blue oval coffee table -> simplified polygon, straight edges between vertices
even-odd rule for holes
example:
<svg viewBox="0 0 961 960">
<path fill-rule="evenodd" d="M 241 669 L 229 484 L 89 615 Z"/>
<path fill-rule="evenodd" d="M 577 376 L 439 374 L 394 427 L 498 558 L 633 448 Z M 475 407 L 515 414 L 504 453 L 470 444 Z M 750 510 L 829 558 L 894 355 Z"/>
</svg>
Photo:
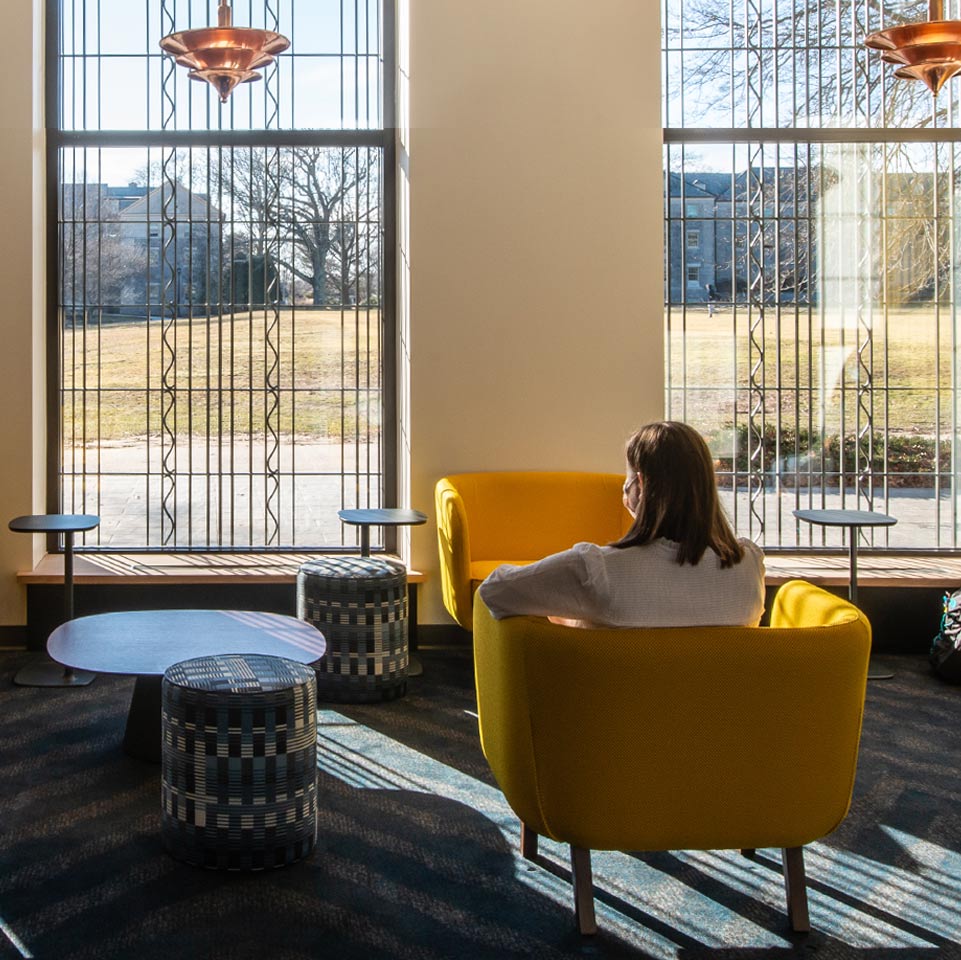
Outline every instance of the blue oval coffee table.
<svg viewBox="0 0 961 960">
<path fill-rule="evenodd" d="M 157 763 L 161 758 L 161 693 L 163 673 L 173 664 L 198 657 L 248 653 L 282 657 L 308 665 L 322 658 L 327 647 L 324 635 L 311 624 L 292 616 L 260 612 L 208 610 L 149 610 L 106 613 L 74 619 L 53 630 L 46 645 L 51 657 L 63 665 L 107 674 L 136 675 L 123 743 L 125 753 Z"/>
</svg>

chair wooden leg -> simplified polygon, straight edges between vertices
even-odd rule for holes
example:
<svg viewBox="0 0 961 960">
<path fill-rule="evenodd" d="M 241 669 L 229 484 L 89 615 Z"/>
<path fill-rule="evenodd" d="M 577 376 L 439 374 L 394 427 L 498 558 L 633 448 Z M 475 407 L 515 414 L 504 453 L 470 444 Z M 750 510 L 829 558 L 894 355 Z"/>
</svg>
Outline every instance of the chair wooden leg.
<svg viewBox="0 0 961 960">
<path fill-rule="evenodd" d="M 571 845 L 571 859 L 575 908 L 575 914 L 579 930 L 582 935 L 592 935 L 596 933 L 597 929 L 594 906 L 590 850 Z"/>
<path fill-rule="evenodd" d="M 520 837 L 521 853 L 524 858 L 530 860 L 535 858 L 537 854 L 538 842 L 538 834 L 525 823 L 521 820 L 521 830 Z"/>
<path fill-rule="evenodd" d="M 740 851 L 741 855 L 749 859 L 755 859 L 756 853 L 756 848 L 741 848 Z"/>
<path fill-rule="evenodd" d="M 803 847 L 782 848 L 782 857 L 788 916 L 792 929 L 797 932 L 806 932 L 810 931 L 810 926 L 803 855 Z"/>
</svg>

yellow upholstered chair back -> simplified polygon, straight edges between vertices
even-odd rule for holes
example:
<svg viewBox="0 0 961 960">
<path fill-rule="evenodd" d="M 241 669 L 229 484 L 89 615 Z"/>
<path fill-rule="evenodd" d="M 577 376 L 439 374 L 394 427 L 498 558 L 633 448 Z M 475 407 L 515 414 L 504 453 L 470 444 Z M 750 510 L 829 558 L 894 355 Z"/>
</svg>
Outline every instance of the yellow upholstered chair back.
<svg viewBox="0 0 961 960">
<path fill-rule="evenodd" d="M 622 475 L 605 473 L 508 471 L 455 474 L 441 479 L 435 487 L 435 504 L 438 532 L 442 591 L 446 608 L 460 625 L 471 630 L 473 594 L 480 582 L 501 563 L 528 563 L 586 541 L 603 544 L 617 539 L 629 528 L 631 520 L 621 501 Z"/>
<path fill-rule="evenodd" d="M 475 606 L 474 646 L 480 732 L 484 753 L 506 798 L 528 830 L 585 849 L 646 850 L 780 847 L 796 849 L 832 831 L 847 813 L 854 783 L 871 634 L 865 616 L 850 603 L 802 581 L 792 581 L 779 589 L 771 614 L 771 626 L 577 630 L 528 616 L 495 621 L 479 598 Z"/>
</svg>

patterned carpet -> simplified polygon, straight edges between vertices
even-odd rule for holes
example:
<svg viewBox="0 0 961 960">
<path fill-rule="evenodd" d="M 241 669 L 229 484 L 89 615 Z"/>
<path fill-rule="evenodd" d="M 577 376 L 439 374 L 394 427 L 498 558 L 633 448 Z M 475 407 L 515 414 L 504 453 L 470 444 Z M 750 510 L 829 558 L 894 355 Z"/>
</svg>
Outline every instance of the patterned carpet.
<svg viewBox="0 0 961 960">
<path fill-rule="evenodd" d="M 0 958 L 252 960 L 298 958 L 615 958 L 882 960 L 961 957 L 961 693 L 931 677 L 922 657 L 889 657 L 896 679 L 870 684 L 859 774 L 852 811 L 839 830 L 807 851 L 813 933 L 806 937 L 788 932 L 777 851 L 760 851 L 755 862 L 731 852 L 594 855 L 599 935 L 582 939 L 573 928 L 566 850 L 544 842 L 541 866 L 517 858 L 517 824 L 492 782 L 477 741 L 469 650 L 423 650 L 424 676 L 412 680 L 407 697 L 389 704 L 321 709 L 320 838 L 310 860 L 269 874 L 221 875 L 183 866 L 166 856 L 159 841 L 159 767 L 128 758 L 119 750 L 132 680 L 100 676 L 90 687 L 69 690 L 14 688 L 10 677 L 28 654 L 0 658 Z"/>
</svg>

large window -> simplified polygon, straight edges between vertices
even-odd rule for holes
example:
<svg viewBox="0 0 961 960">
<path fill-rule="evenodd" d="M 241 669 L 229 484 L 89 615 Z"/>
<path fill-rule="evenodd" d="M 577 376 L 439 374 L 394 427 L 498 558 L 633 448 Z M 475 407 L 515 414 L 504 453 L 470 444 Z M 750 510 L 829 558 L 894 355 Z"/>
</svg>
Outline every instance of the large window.
<svg viewBox="0 0 961 960">
<path fill-rule="evenodd" d="M 921 83 L 899 79 L 862 40 L 875 29 L 927 17 L 927 4 L 916 0 L 664 0 L 664 67 L 667 367 L 668 415 L 692 422 L 710 439 L 726 501 L 739 532 L 770 548 L 837 544 L 841 534 L 799 524 L 791 514 L 796 507 L 844 507 L 881 510 L 898 517 L 898 526 L 863 536 L 876 546 L 926 549 L 959 547 L 959 501 L 958 220 L 959 189 L 958 80 L 949 83 L 936 100 Z"/>
<path fill-rule="evenodd" d="M 339 507 L 388 505 L 393 495 L 391 214 L 392 3 L 379 0 L 279 0 L 233 5 L 236 24 L 280 31 L 293 42 L 258 82 L 241 84 L 224 106 L 208 84 L 194 82 L 157 47 L 165 33 L 217 23 L 217 0 L 50 0 L 48 16 L 51 136 L 51 267 L 57 285 L 51 319 L 51 381 L 57 418 L 51 425 L 51 487 L 64 510 L 100 514 L 103 523 L 86 544 L 120 549 L 297 549 L 353 543 L 355 532 L 337 520 Z"/>
</svg>

